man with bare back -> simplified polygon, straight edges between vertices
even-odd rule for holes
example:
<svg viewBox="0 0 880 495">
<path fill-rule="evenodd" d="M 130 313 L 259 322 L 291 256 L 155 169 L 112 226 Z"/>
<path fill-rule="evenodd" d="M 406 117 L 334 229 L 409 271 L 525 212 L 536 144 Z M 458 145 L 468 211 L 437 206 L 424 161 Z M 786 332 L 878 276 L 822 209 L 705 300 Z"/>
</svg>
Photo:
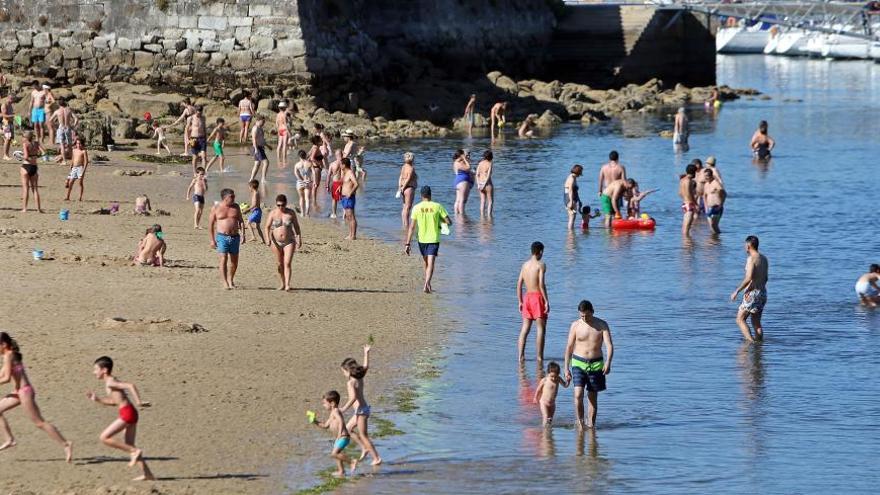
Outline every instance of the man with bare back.
<svg viewBox="0 0 880 495">
<path fill-rule="evenodd" d="M 190 151 L 192 155 L 192 163 L 193 173 L 195 174 L 197 158 L 201 157 L 201 167 L 207 169 L 206 157 L 207 141 L 207 133 L 206 120 L 200 105 L 193 108 L 193 114 L 188 118 L 186 124 L 190 141 Z"/>
<path fill-rule="evenodd" d="M 610 227 L 612 216 L 614 213 L 615 209 L 612 205 L 612 198 L 604 193 L 605 189 L 608 185 L 617 180 L 627 180 L 625 167 L 619 163 L 619 155 L 616 150 L 612 150 L 609 154 L 609 162 L 603 165 L 600 169 L 598 179 L 598 193 L 601 204 L 601 208 L 605 216 L 604 220 L 606 227 Z M 623 200 L 616 207 L 618 212 Z"/>
<path fill-rule="evenodd" d="M 610 182 L 602 192 L 603 204 L 602 202 L 603 213 L 605 213 L 604 219 L 606 228 L 610 228 L 612 218 L 623 218 L 620 209 L 624 199 L 629 193 L 630 197 L 632 192 L 636 187 L 636 182 L 631 179 L 618 179 Z M 610 207 L 611 211 L 605 211 L 606 207 Z M 607 201 L 603 198 L 608 198 Z"/>
<path fill-rule="evenodd" d="M 62 165 L 66 165 L 68 151 L 73 143 L 73 133 L 72 129 L 78 122 L 78 118 L 68 106 L 65 99 L 61 98 L 58 101 L 59 108 L 54 112 L 49 120 L 57 123 L 55 135 L 55 142 L 59 147 L 60 161 Z"/>
<path fill-rule="evenodd" d="M 577 429 L 595 428 L 596 424 L 598 392 L 606 390 L 606 377 L 611 371 L 611 364 L 613 357 L 613 345 L 610 328 L 605 321 L 595 317 L 592 304 L 586 300 L 582 300 L 578 307 L 580 317 L 571 324 L 565 354 L 566 381 L 573 381 Z M 583 395 L 586 388 L 588 399 L 588 423 L 584 423 Z M 602 347 L 604 343 L 606 354 L 603 360 Z"/>
<path fill-rule="evenodd" d="M 544 248 L 543 243 L 535 241 L 531 246 L 531 258 L 522 265 L 517 284 L 517 294 L 519 309 L 522 316 L 522 326 L 518 341 L 518 358 L 520 363 L 524 362 L 526 340 L 531 329 L 532 322 L 537 322 L 536 348 L 536 355 L 538 362 L 543 362 L 543 355 L 546 324 L 550 308 L 545 282 L 546 266 L 542 260 Z M 523 284 L 527 290 L 523 296 Z"/>
<path fill-rule="evenodd" d="M 48 86 L 44 85 L 41 88 L 38 81 L 34 81 L 32 87 L 30 98 L 30 120 L 35 132 L 37 142 L 42 142 L 45 136 L 46 114 L 46 109 L 48 90 Z"/>
<path fill-rule="evenodd" d="M 238 264 L 240 244 L 246 243 L 246 234 L 244 221 L 240 207 L 235 201 L 235 192 L 230 189 L 222 189 L 221 194 L 221 201 L 212 208 L 209 222 L 212 248 L 216 249 L 220 258 L 219 269 L 225 288 L 230 290 L 235 288 L 234 279 Z"/>
<path fill-rule="evenodd" d="M 737 323 L 746 341 L 750 343 L 763 340 L 763 328 L 761 322 L 762 313 L 767 300 L 766 284 L 768 280 L 769 263 L 766 257 L 758 251 L 759 239 L 755 236 L 749 235 L 745 241 L 745 249 L 748 255 L 745 267 L 745 276 L 742 282 L 730 296 L 730 301 L 735 301 L 740 292 L 744 292 L 743 299 L 737 314 Z M 754 333 L 753 338 L 746 321 L 750 314 Z"/>
<path fill-rule="evenodd" d="M 689 235 L 690 229 L 698 210 L 695 179 L 697 168 L 693 163 L 686 166 L 686 174 L 680 176 L 679 193 L 682 200 L 683 221 L 682 226 L 682 235 Z"/>
</svg>

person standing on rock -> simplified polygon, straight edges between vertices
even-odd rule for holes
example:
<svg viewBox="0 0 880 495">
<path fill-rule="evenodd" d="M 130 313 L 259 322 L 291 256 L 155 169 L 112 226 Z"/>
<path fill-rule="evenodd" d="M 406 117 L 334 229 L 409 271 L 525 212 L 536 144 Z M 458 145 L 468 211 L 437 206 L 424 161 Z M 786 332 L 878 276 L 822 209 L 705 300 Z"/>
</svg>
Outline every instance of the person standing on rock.
<svg viewBox="0 0 880 495">
<path fill-rule="evenodd" d="M 763 340 L 763 330 L 761 319 L 767 299 L 766 285 L 768 280 L 769 263 L 766 257 L 758 251 L 759 239 L 755 236 L 749 235 L 745 241 L 745 249 L 748 255 L 745 267 L 745 276 L 742 282 L 730 296 L 730 301 L 735 301 L 740 292 L 744 292 L 742 303 L 739 308 L 736 321 L 746 341 L 752 343 Z M 750 316 L 754 330 L 754 338 L 745 320 Z"/>
<path fill-rule="evenodd" d="M 490 125 L 491 137 L 494 138 L 496 130 L 500 136 L 503 127 L 506 122 L 507 101 L 499 101 L 490 109 Z"/>
<path fill-rule="evenodd" d="M 240 244 L 246 243 L 246 233 L 244 220 L 240 207 L 235 201 L 234 190 L 224 188 L 221 192 L 221 201 L 212 208 L 209 221 L 211 241 L 212 248 L 216 249 L 219 256 L 219 269 L 225 288 L 230 290 L 235 288 L 234 278 L 238 265 Z"/>
<path fill-rule="evenodd" d="M 192 155 L 192 166 L 194 175 L 196 168 L 196 162 L 199 157 L 201 158 L 201 167 L 207 170 L 206 156 L 207 144 L 207 131 L 206 120 L 202 112 L 202 107 L 197 105 L 187 122 L 187 126 L 190 143 L 190 151 Z"/>
<path fill-rule="evenodd" d="M 287 164 L 287 152 L 289 132 L 289 116 L 286 102 L 283 101 L 278 104 L 279 109 L 276 115 L 275 125 L 278 137 L 276 152 L 279 168 L 285 168 Z"/>
<path fill-rule="evenodd" d="M 467 131 L 469 139 L 472 137 L 472 130 L 475 124 L 475 114 L 476 96 L 475 94 L 471 94 L 469 99 L 464 110 L 463 118 Z"/>
<path fill-rule="evenodd" d="M 239 114 L 241 125 L 239 136 L 239 143 L 244 143 L 249 136 L 250 124 L 252 117 L 256 112 L 253 102 L 248 91 L 243 91 L 243 95 L 238 104 Z"/>
<path fill-rule="evenodd" d="M 689 235 L 691 226 L 698 210 L 696 189 L 697 187 L 695 179 L 697 168 L 693 163 L 686 166 L 686 173 L 680 177 L 679 190 L 679 195 L 682 200 L 683 221 L 682 226 L 682 235 Z"/>
<path fill-rule="evenodd" d="M 0 107 L 0 117 L 2 117 L 2 131 L 4 139 L 3 160 L 7 161 L 11 160 L 10 151 L 14 138 L 14 130 L 15 126 L 14 121 L 15 117 L 14 104 L 14 96 L 10 93 Z"/>
<path fill-rule="evenodd" d="M 610 228 L 613 213 L 615 210 L 611 203 L 611 197 L 604 194 L 606 186 L 617 180 L 626 180 L 626 170 L 624 166 L 619 163 L 619 155 L 616 150 L 612 150 L 609 154 L 609 162 L 603 165 L 600 169 L 598 179 L 598 193 L 601 204 L 601 208 L 604 214 L 604 221 L 606 228 Z M 622 204 L 617 205 L 619 210 Z"/>
<path fill-rule="evenodd" d="M 343 208 L 344 220 L 348 224 L 349 234 L 345 239 L 348 240 L 356 240 L 357 226 L 358 225 L 355 213 L 356 199 L 356 192 L 359 187 L 359 183 L 353 170 L 350 159 L 346 158 L 341 158 L 342 168 L 342 180 L 341 199 L 340 204 Z"/>
<path fill-rule="evenodd" d="M 32 85 L 33 86 L 30 97 L 30 119 L 38 142 L 43 143 L 45 136 L 46 110 L 48 87 L 45 85 L 41 88 L 38 81 L 34 81 Z"/>
<path fill-rule="evenodd" d="M 689 147 L 688 141 L 689 133 L 689 122 L 684 108 L 680 107 L 675 117 L 673 136 L 673 143 L 675 150 L 688 151 Z"/>
<path fill-rule="evenodd" d="M 184 98 L 181 104 L 183 106 L 183 110 L 179 118 L 172 123 L 171 127 L 178 125 L 180 122 L 184 122 L 184 150 L 181 156 L 190 156 L 190 150 L 189 119 L 195 112 L 195 109 L 189 98 Z"/>
<path fill-rule="evenodd" d="M 55 134 L 55 142 L 59 147 L 60 161 L 62 165 L 66 165 L 69 147 L 73 144 L 73 133 L 72 128 L 78 124 L 78 118 L 68 106 L 66 100 L 62 98 L 57 101 L 59 107 L 52 115 L 48 122 L 56 121 L 58 125 Z"/>
<path fill-rule="evenodd" d="M 266 145 L 264 131 L 265 118 L 261 115 L 257 115 L 254 122 L 254 126 L 251 132 L 251 139 L 254 159 L 254 163 L 249 180 L 254 180 L 257 172 L 261 170 L 261 184 L 265 184 L 266 178 L 266 174 L 269 163 L 265 148 Z"/>
<path fill-rule="evenodd" d="M 410 255 L 411 241 L 415 228 L 418 227 L 418 238 L 419 248 L 423 259 L 425 271 L 425 280 L 423 290 L 426 294 L 432 292 L 431 282 L 435 266 L 435 260 L 439 251 L 441 228 L 441 224 L 451 225 L 451 220 L 445 208 L 440 204 L 432 201 L 432 192 L 430 186 L 422 186 L 421 191 L 422 201 L 413 208 L 404 246 L 405 255 Z"/>
</svg>

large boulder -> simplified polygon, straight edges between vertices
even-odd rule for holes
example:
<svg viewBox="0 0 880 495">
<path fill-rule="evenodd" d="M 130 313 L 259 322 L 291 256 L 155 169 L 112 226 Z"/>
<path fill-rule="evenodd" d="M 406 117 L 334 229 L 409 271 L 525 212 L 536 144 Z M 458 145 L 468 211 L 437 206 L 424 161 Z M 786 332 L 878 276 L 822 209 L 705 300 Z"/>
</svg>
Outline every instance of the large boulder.
<svg viewBox="0 0 880 495">
<path fill-rule="evenodd" d="M 559 125 L 563 122 L 562 118 L 561 118 L 548 109 L 549 110 L 545 110 L 543 114 L 535 120 L 536 127 L 543 129 L 547 129 L 555 127 Z"/>
</svg>

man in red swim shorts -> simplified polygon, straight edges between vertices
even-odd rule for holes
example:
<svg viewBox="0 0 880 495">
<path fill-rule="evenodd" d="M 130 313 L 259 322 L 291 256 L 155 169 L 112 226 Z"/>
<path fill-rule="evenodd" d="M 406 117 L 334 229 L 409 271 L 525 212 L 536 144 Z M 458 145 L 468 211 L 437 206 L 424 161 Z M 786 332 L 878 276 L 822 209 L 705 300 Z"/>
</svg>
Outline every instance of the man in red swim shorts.
<svg viewBox="0 0 880 495">
<path fill-rule="evenodd" d="M 533 320 L 537 322 L 536 348 L 536 354 L 538 362 L 543 362 L 544 340 L 547 320 L 550 308 L 545 283 L 546 266 L 542 260 L 544 248 L 543 243 L 535 241 L 531 246 L 531 257 L 522 266 L 517 283 L 517 294 L 519 306 L 523 321 L 518 341 L 518 353 L 519 361 L 523 362 L 525 358 L 525 343 L 531 329 Z M 523 294 L 523 284 L 527 291 Z"/>
</svg>

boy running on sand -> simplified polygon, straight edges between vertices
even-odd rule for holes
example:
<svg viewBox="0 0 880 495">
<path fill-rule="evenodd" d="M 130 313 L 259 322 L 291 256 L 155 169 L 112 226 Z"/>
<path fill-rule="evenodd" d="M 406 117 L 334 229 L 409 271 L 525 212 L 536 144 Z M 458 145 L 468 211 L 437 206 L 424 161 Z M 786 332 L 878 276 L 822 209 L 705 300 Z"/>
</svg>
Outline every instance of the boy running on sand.
<svg viewBox="0 0 880 495">
<path fill-rule="evenodd" d="M 157 150 L 156 155 L 160 155 L 163 147 L 167 151 L 170 157 L 172 153 L 168 145 L 165 126 L 160 126 L 158 122 L 154 120 L 152 124 L 153 135 L 157 140 Z"/>
<path fill-rule="evenodd" d="M 355 414 L 347 424 L 347 428 L 350 433 L 354 434 L 354 438 L 361 448 L 362 452 L 357 461 L 362 461 L 369 454 L 373 459 L 371 465 L 375 466 L 381 464 L 382 460 L 368 435 L 368 420 L 371 414 L 371 409 L 365 400 L 363 379 L 369 369 L 369 353 L 371 349 L 371 345 L 364 345 L 364 365 L 359 365 L 354 358 L 348 358 L 343 361 L 341 366 L 343 374 L 348 378 L 347 389 L 349 398 L 345 405 L 340 408 L 340 412 L 344 413 L 351 407 L 355 407 Z M 357 434 L 353 431 L 357 428 Z"/>
<path fill-rule="evenodd" d="M 194 176 L 187 190 L 186 199 L 192 198 L 194 209 L 194 229 L 201 229 L 200 222 L 205 202 L 205 195 L 208 188 L 204 168 L 198 167 Z"/>
<path fill-rule="evenodd" d="M 350 462 L 352 472 L 357 468 L 358 459 L 350 459 L 343 451 L 350 443 L 350 435 L 343 416 L 338 407 L 340 399 L 340 395 L 337 391 L 333 390 L 324 394 L 322 401 L 323 408 L 328 411 L 329 415 L 326 421 L 318 421 L 313 424 L 324 429 L 328 429 L 332 428 L 336 435 L 336 439 L 330 454 L 331 458 L 335 459 L 337 466 L 337 470 L 333 475 L 337 477 L 345 477 L 344 463 Z"/>
<path fill-rule="evenodd" d="M 260 226 L 262 215 L 262 208 L 261 210 L 262 198 L 259 189 L 259 181 L 255 180 L 251 180 L 248 184 L 251 194 L 251 201 L 247 221 L 253 235 L 255 229 L 256 230 L 255 237 L 259 237 L 264 245 L 266 240 Z"/>
<path fill-rule="evenodd" d="M 213 143 L 212 144 L 215 155 L 207 164 L 205 168 L 206 174 L 214 162 L 219 159 L 219 168 L 222 173 L 225 168 L 224 146 L 228 130 L 225 124 L 225 120 L 222 118 L 218 118 L 216 122 L 216 126 L 208 137 L 208 141 Z"/>
<path fill-rule="evenodd" d="M 94 368 L 94 375 L 105 384 L 107 397 L 99 398 L 93 391 L 87 394 L 88 398 L 93 401 L 108 406 L 118 406 L 119 416 L 102 433 L 100 437 L 102 442 L 106 445 L 129 453 L 131 458 L 129 468 L 138 465 L 141 469 L 143 474 L 132 481 L 155 480 L 155 478 L 143 458 L 143 451 L 135 446 L 138 417 L 138 411 L 130 401 L 126 392 L 130 393 L 134 399 L 136 405 L 140 407 L 150 407 L 150 402 L 142 402 L 137 388 L 134 384 L 118 381 L 112 374 L 114 363 L 110 357 L 102 356 L 95 361 Z M 113 437 L 124 430 L 125 433 L 124 442 L 117 441 Z"/>
<path fill-rule="evenodd" d="M 544 248 L 543 243 L 535 241 L 531 246 L 531 258 L 522 265 L 517 284 L 517 293 L 519 309 L 522 315 L 522 325 L 518 343 L 518 358 L 520 363 L 525 360 L 525 350 L 526 340 L 531 329 L 532 322 L 537 320 L 536 353 L 538 362 L 543 362 L 544 339 L 547 320 L 550 308 L 545 283 L 546 265 L 542 260 Z M 526 292 L 523 297 L 523 285 L 525 285 Z"/>
<path fill-rule="evenodd" d="M 555 413 L 556 405 L 556 400 L 559 384 L 567 388 L 570 383 L 560 377 L 561 369 L 557 362 L 550 362 L 547 367 L 547 375 L 539 381 L 535 392 L 534 401 L 539 404 L 541 410 L 543 425 L 550 428 Z"/>
</svg>

